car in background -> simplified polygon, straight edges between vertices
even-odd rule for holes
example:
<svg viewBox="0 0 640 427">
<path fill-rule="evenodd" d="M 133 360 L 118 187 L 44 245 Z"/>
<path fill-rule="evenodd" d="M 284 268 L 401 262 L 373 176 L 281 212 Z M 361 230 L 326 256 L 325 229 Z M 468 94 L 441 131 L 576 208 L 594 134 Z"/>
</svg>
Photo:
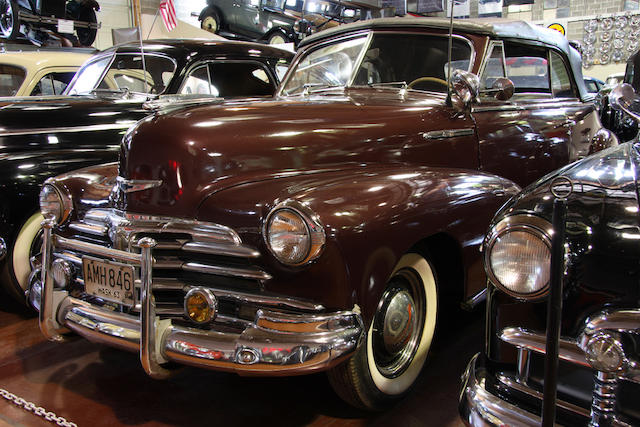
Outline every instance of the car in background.
<svg viewBox="0 0 640 427">
<path fill-rule="evenodd" d="M 8 40 L 14 40 L 22 35 L 39 45 L 46 43 L 54 34 L 54 37 L 60 36 L 65 39 L 68 46 L 91 46 L 95 40 L 98 29 L 100 25 L 97 21 L 95 12 L 101 10 L 97 0 L 43 0 L 39 1 L 25 0 L 0 0 L 0 34 Z"/>
<path fill-rule="evenodd" d="M 637 122 L 622 111 L 617 111 L 609 107 L 609 95 L 618 83 L 627 83 L 631 85 L 636 92 L 640 91 L 640 74 L 634 71 L 640 67 L 640 51 L 637 51 L 628 58 L 625 71 L 622 75 L 618 74 L 613 75 L 607 78 L 608 83 L 610 78 L 612 82 L 618 82 L 611 84 L 607 83 L 600 91 L 596 97 L 596 104 L 599 109 L 602 124 L 608 129 L 615 133 L 620 142 L 631 141 L 637 137 L 639 127 Z"/>
<path fill-rule="evenodd" d="M 486 284 L 478 249 L 494 212 L 516 192 L 554 170 L 618 141 L 602 127 L 582 79 L 580 56 L 560 33 L 521 21 L 456 21 L 450 38 L 450 20 L 442 18 L 391 18 L 361 21 L 332 28 L 304 38 L 275 98 L 202 105 L 151 115 L 131 129 L 122 140 L 119 162 L 86 168 L 47 180 L 39 197 L 45 221 L 43 254 L 34 261 L 28 298 L 40 311 L 40 326 L 47 338 L 58 339 L 68 329 L 92 340 L 137 352 L 145 372 L 158 379 L 170 375 L 171 365 L 189 365 L 253 375 L 296 375 L 326 370 L 336 393 L 352 405 L 370 410 L 386 408 L 410 391 L 425 363 L 436 331 L 463 301 L 472 306 L 481 302 Z M 522 85 L 509 81 L 511 71 Z"/>
<path fill-rule="evenodd" d="M 585 85 L 589 93 L 596 94 L 605 86 L 605 82 L 599 79 L 593 77 L 589 77 L 585 76 L 584 79 Z"/>
<path fill-rule="evenodd" d="M 640 246 L 640 230 L 638 190 L 640 163 L 640 144 L 630 142 L 597 153 L 551 174 L 514 197 L 496 214 L 483 244 L 485 268 L 488 276 L 485 348 L 471 360 L 464 375 L 460 399 L 460 413 L 465 424 L 475 426 L 500 425 L 539 426 L 545 402 L 556 412 L 549 425 L 640 425 L 640 372 L 639 361 L 640 301 L 638 297 Z M 555 340 L 548 341 L 548 331 L 556 328 L 555 322 L 548 326 L 549 319 L 559 319 L 557 350 L 547 351 L 549 345 L 556 347 Z M 544 387 L 554 383 L 551 391 L 558 390 L 555 405 L 548 398 Z M 566 209 L 566 221 L 554 222 L 554 209 Z M 560 250 L 553 259 L 553 236 L 566 236 L 559 243 Z M 545 373 L 545 366 L 559 363 L 556 375 Z M 561 298 L 561 303 L 549 303 L 555 290 Z M 631 106 L 634 90 L 630 90 L 624 104 Z M 552 265 L 558 265 L 558 276 L 554 278 Z M 636 121 L 640 116 L 632 112 Z"/>
<path fill-rule="evenodd" d="M 38 206 L 39 188 L 47 178 L 73 169 L 117 159 L 122 137 L 130 126 L 157 109 L 165 109 L 187 102 L 218 102 L 223 98 L 272 96 L 282 75 L 292 59 L 293 53 L 274 47 L 247 42 L 188 40 L 144 40 L 144 57 L 139 43 L 122 44 L 99 52 L 86 62 L 70 83 L 63 96 L 10 98 L 0 99 L 0 229 L 0 282 L 11 295 L 24 302 L 30 270 L 29 261 L 33 254 L 39 252 L 40 216 Z"/>
<path fill-rule="evenodd" d="M 207 6 L 201 12 L 199 18 L 202 28 L 211 32 L 233 38 L 238 38 L 265 42 L 269 44 L 290 43 L 298 44 L 303 37 L 324 29 L 331 28 L 340 24 L 379 17 L 393 14 L 394 8 L 381 8 L 367 3 L 333 0 L 292 0 L 207 0 Z"/>
<path fill-rule="evenodd" d="M 606 86 L 613 87 L 623 82 L 625 73 L 623 72 L 618 72 L 620 73 L 615 73 L 608 76 L 607 77 L 605 83 Z"/>
<path fill-rule="evenodd" d="M 0 50 L 0 97 L 61 95 L 78 70 L 84 62 L 90 58 L 95 50 L 72 48 L 70 49 L 45 49 L 12 51 Z"/>
</svg>

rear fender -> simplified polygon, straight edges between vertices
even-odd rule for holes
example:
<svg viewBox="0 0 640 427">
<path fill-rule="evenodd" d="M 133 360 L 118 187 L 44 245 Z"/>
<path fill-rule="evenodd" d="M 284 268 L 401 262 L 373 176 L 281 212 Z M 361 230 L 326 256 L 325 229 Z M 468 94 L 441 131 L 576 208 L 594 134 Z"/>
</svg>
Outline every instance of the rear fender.
<svg viewBox="0 0 640 427">
<path fill-rule="evenodd" d="M 465 271 L 465 281 L 471 276 L 476 277 L 474 286 L 484 286 L 484 275 L 478 250 L 493 214 L 508 198 L 520 189 L 514 184 L 499 177 L 474 171 L 433 168 L 366 168 L 361 170 L 326 172 L 304 177 L 292 176 L 239 185 L 211 195 L 200 206 L 198 219 L 227 225 L 239 232 L 244 242 L 258 248 L 263 256 L 257 261 L 275 277 L 265 283 L 265 289 L 277 293 L 311 299 L 331 308 L 350 309 L 356 304 L 360 306 L 366 319 L 370 319 L 393 268 L 402 255 L 436 234 L 447 234 L 458 243 Z M 322 255 L 314 262 L 304 267 L 290 268 L 279 263 L 266 248 L 262 234 L 264 220 L 272 208 L 287 199 L 304 204 L 316 213 L 326 234 L 326 244 Z"/>
</svg>

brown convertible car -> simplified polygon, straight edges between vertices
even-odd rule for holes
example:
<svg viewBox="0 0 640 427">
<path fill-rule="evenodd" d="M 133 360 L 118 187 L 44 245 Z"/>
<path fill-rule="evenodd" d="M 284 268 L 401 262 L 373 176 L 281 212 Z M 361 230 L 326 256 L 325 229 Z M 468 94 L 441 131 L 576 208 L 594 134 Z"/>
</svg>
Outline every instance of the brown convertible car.
<svg viewBox="0 0 640 427">
<path fill-rule="evenodd" d="M 472 306 L 482 299 L 486 281 L 478 250 L 493 213 L 523 186 L 563 165 L 618 141 L 601 125 L 584 88 L 579 56 L 560 34 L 522 22 L 486 23 L 463 21 L 454 25 L 450 53 L 447 20 L 398 18 L 366 21 L 330 29 L 305 39 L 275 98 L 261 101 L 240 101 L 157 112 L 138 123 L 122 140 L 119 162 L 81 170 L 47 181 L 40 196 L 45 228 L 42 258 L 34 261 L 30 299 L 39 309 L 41 329 L 50 339 L 63 340 L 68 332 L 139 353 L 142 366 L 151 377 L 162 378 L 178 363 L 247 375 L 295 375 L 325 370 L 338 394 L 353 405 L 379 409 L 405 395 L 419 375 L 429 351 L 439 317 L 460 301 Z"/>
</svg>

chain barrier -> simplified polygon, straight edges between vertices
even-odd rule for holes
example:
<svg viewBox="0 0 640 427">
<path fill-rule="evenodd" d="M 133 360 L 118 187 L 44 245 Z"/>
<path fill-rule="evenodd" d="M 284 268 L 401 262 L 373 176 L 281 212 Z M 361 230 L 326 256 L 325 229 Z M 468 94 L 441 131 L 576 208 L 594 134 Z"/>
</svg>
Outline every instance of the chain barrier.
<svg viewBox="0 0 640 427">
<path fill-rule="evenodd" d="M 36 406 L 35 404 L 13 394 L 4 389 L 0 388 L 0 396 L 19 407 L 40 417 L 61 427 L 78 427 L 75 423 L 68 421 L 64 418 L 58 416 L 53 412 L 48 411 L 42 407 Z"/>
</svg>

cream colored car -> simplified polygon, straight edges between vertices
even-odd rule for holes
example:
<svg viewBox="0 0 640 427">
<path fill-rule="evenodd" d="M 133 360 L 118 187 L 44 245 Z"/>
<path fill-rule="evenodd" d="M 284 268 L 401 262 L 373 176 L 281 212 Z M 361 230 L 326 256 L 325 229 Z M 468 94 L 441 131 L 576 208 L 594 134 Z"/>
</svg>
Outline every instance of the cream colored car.
<svg viewBox="0 0 640 427">
<path fill-rule="evenodd" d="M 92 56 L 90 50 L 82 50 L 78 52 L 66 50 L 33 50 L 35 51 L 0 52 L 0 96 L 29 96 L 60 95 L 64 90 L 82 64 Z"/>
</svg>

